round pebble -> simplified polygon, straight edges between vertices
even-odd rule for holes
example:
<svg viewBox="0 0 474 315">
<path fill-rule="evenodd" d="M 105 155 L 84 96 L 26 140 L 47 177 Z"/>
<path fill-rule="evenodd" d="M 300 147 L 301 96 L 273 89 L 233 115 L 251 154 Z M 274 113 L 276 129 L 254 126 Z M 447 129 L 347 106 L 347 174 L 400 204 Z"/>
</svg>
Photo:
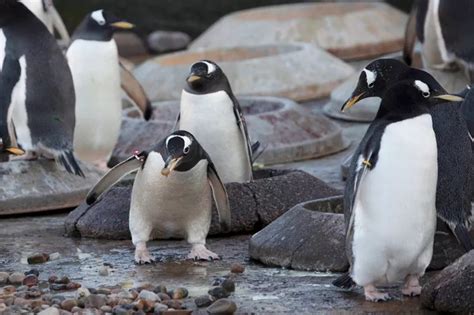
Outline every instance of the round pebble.
<svg viewBox="0 0 474 315">
<path fill-rule="evenodd" d="M 99 272 L 98 272 L 100 276 L 108 276 L 109 274 L 109 267 L 105 266 L 101 266 L 99 269 Z"/>
<path fill-rule="evenodd" d="M 235 290 L 235 282 L 230 279 L 226 279 L 222 282 L 221 286 L 228 292 L 234 292 Z"/>
<path fill-rule="evenodd" d="M 206 307 L 211 305 L 212 303 L 212 301 L 209 295 L 203 295 L 203 296 L 196 297 L 194 301 L 197 307 Z"/>
<path fill-rule="evenodd" d="M 173 299 L 185 299 L 188 295 L 188 290 L 185 288 L 178 288 L 173 291 L 173 296 L 172 294 Z"/>
<path fill-rule="evenodd" d="M 50 261 L 54 261 L 59 259 L 61 258 L 61 254 L 57 252 L 53 253 L 49 255 L 49 259 Z"/>
<path fill-rule="evenodd" d="M 7 283 L 8 282 L 9 274 L 10 273 L 4 272 L 0 272 L 0 285 L 3 285 Z"/>
<path fill-rule="evenodd" d="M 103 306 L 106 305 L 106 299 L 105 295 L 91 294 L 86 298 L 84 303 L 86 308 L 94 308 L 99 309 Z"/>
<path fill-rule="evenodd" d="M 37 276 L 33 274 L 28 274 L 23 280 L 23 285 L 30 287 L 38 285 L 38 278 Z"/>
<path fill-rule="evenodd" d="M 73 308 L 77 306 L 77 301 L 73 299 L 67 299 L 63 301 L 62 301 L 60 305 L 61 305 L 61 308 L 67 311 L 71 312 Z"/>
<path fill-rule="evenodd" d="M 220 286 L 216 287 L 214 287 L 208 291 L 208 294 L 215 298 L 215 299 L 219 299 L 226 298 L 230 296 L 230 293 Z"/>
<path fill-rule="evenodd" d="M 11 274 L 10 275 L 8 278 L 8 282 L 11 284 L 17 285 L 21 285 L 24 279 L 25 279 L 25 275 L 23 273 L 15 272 Z"/>
<path fill-rule="evenodd" d="M 142 290 L 139 295 L 138 298 L 144 300 L 155 302 L 157 302 L 161 301 L 157 294 L 156 294 L 153 292 L 146 290 Z"/>
<path fill-rule="evenodd" d="M 35 254 L 31 256 L 30 255 L 27 259 L 28 264 L 42 264 L 48 261 L 49 259 L 49 255 L 44 253 L 38 253 L 40 254 Z"/>
<path fill-rule="evenodd" d="M 235 263 L 231 265 L 231 270 L 230 268 L 231 273 L 235 273 L 237 274 L 244 273 L 245 269 L 246 268 L 242 265 L 238 263 Z"/>
<path fill-rule="evenodd" d="M 215 302 L 210 306 L 206 309 L 209 314 L 233 314 L 236 312 L 237 308 L 236 303 L 229 299 L 220 299 Z"/>
</svg>

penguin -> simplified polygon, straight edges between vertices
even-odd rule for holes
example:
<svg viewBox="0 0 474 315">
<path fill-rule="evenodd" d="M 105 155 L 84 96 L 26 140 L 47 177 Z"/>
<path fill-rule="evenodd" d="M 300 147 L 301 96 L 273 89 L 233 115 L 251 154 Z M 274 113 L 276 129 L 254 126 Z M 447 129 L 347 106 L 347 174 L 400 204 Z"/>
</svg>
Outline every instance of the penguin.
<svg viewBox="0 0 474 315">
<path fill-rule="evenodd" d="M 451 106 L 438 105 L 431 107 L 431 111 L 435 133 L 438 145 L 438 157 L 439 173 L 436 202 L 438 217 L 447 224 L 457 239 L 467 252 L 474 248 L 469 232 L 471 214 L 471 203 L 473 172 L 472 168 L 473 162 L 473 154 L 466 119 L 460 110 L 463 98 L 458 96 L 453 96 L 450 100 L 458 103 Z M 407 66 L 403 62 L 393 59 L 378 59 L 364 68 L 360 74 L 358 83 L 351 97 L 343 104 L 343 109 L 348 109 L 362 99 L 370 97 L 382 97 L 391 86 L 401 80 L 408 79 L 416 79 L 429 83 L 430 88 L 441 95 L 447 93 L 441 85 L 427 72 Z"/>
<path fill-rule="evenodd" d="M 379 110 L 353 157 L 351 168 L 351 180 L 347 183 L 345 193 L 345 217 L 347 226 L 346 250 L 351 266 L 348 274 L 334 281 L 334 285 L 350 287 L 356 284 L 364 288 L 365 298 L 369 301 L 384 301 L 390 299 L 389 294 L 378 291 L 376 285 L 391 284 L 404 280 L 403 294 L 409 296 L 421 295 L 421 287 L 419 282 L 432 258 L 434 237 L 436 228 L 436 194 L 438 175 L 438 146 L 429 109 L 436 105 L 453 106 L 445 101 L 451 101 L 454 97 L 450 95 L 442 95 L 427 83 L 416 79 L 407 79 L 395 83 L 385 93 Z"/>
<path fill-rule="evenodd" d="M 224 183 L 235 182 L 248 182 L 252 180 L 252 148 L 250 144 L 246 123 L 239 103 L 233 93 L 228 79 L 220 67 L 214 62 L 207 60 L 203 60 L 193 64 L 181 95 L 180 110 L 176 125 L 181 129 L 187 130 L 195 135 L 203 147 L 211 156 Z"/>
<path fill-rule="evenodd" d="M 69 43 L 70 37 L 66 27 L 60 15 L 56 9 L 54 5 L 53 0 L 21 0 L 22 3 L 43 22 L 48 29 L 50 33 L 54 34 L 55 29 L 57 31 L 60 37 L 65 43 Z"/>
<path fill-rule="evenodd" d="M 30 159 L 36 156 L 43 156 L 47 158 L 53 158 L 69 172 L 80 176 L 84 175 L 73 154 L 73 142 L 75 119 L 75 93 L 71 74 L 65 58 L 55 40 L 38 18 L 21 3 L 13 0 L 3 0 L 0 4 L 0 54 L 2 94 L 0 107 L 4 110 L 7 108 L 7 121 L 11 137 L 12 133 L 23 151 L 27 152 L 22 158 Z"/>
<path fill-rule="evenodd" d="M 116 17 L 109 12 L 102 10 L 97 10 L 87 15 L 73 34 L 72 42 L 67 51 L 67 58 L 72 72 L 76 94 L 76 131 L 74 141 L 74 148 L 77 155 L 80 159 L 97 165 L 104 168 L 118 140 L 122 118 L 122 87 L 143 112 L 146 120 L 150 119 L 152 112 L 151 104 L 142 87 L 136 81 L 132 74 L 120 64 L 117 46 L 113 37 L 114 31 L 134 28 L 133 25 Z"/>
<path fill-rule="evenodd" d="M 230 229 L 231 217 L 228 199 L 226 190 L 210 157 L 192 134 L 186 131 L 176 131 L 162 140 L 149 152 L 138 153 L 110 170 L 88 194 L 87 203 L 92 204 L 110 187 L 126 174 L 139 170 L 133 185 L 130 212 L 130 220 L 129 225 L 133 243 L 135 247 L 135 260 L 137 264 L 150 263 L 154 260 L 145 246 L 148 241 L 157 238 L 185 238 L 193 247 L 187 258 L 197 260 L 214 260 L 219 259 L 218 255 L 208 250 L 205 245 L 211 222 L 212 196 L 218 210 L 221 227 L 226 231 Z"/>
</svg>

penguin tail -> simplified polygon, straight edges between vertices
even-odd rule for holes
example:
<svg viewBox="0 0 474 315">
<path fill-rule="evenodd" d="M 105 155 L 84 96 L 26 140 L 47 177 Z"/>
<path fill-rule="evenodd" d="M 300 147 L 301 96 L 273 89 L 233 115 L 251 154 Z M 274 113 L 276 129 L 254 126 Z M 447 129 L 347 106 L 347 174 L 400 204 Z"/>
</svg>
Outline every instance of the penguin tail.
<svg viewBox="0 0 474 315">
<path fill-rule="evenodd" d="M 458 241 L 463 247 L 466 251 L 467 252 L 472 251 L 470 250 L 474 249 L 474 245 L 472 240 L 468 229 L 465 225 L 459 224 L 454 227 L 453 232 Z"/>
<path fill-rule="evenodd" d="M 340 288 L 345 289 L 351 289 L 355 287 L 356 285 L 356 284 L 352 279 L 349 273 L 345 273 L 332 282 L 333 285 Z"/>
<path fill-rule="evenodd" d="M 60 153 L 55 160 L 65 168 L 67 172 L 81 177 L 85 177 L 85 176 L 78 163 L 75 157 L 74 156 L 72 149 L 71 151 L 66 151 L 60 152 Z"/>
</svg>

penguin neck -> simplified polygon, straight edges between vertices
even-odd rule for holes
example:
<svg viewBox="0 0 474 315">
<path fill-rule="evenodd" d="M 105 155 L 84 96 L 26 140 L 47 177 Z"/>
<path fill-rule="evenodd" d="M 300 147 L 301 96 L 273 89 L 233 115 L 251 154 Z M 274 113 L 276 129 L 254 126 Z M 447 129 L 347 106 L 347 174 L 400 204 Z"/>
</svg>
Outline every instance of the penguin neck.
<svg viewBox="0 0 474 315">
<path fill-rule="evenodd" d="M 416 117 L 425 114 L 430 113 L 429 109 L 426 105 L 421 105 L 410 102 L 402 103 L 404 102 L 390 101 L 385 101 L 383 100 L 380 107 L 378 111 L 375 119 L 382 119 L 392 121 L 399 121 Z"/>
</svg>

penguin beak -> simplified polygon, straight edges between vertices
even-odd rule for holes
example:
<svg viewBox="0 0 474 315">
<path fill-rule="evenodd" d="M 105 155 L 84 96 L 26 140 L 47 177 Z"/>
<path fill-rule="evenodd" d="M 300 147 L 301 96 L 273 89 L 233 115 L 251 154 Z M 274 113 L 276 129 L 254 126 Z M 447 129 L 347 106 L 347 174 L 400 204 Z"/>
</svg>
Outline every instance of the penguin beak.
<svg viewBox="0 0 474 315">
<path fill-rule="evenodd" d="M 201 77 L 193 74 L 191 74 L 187 79 L 186 81 L 189 83 L 193 83 L 201 79 Z"/>
<path fill-rule="evenodd" d="M 342 113 L 343 112 L 347 109 L 349 109 L 355 105 L 365 94 L 365 92 L 362 92 L 362 93 L 355 96 L 353 96 L 345 102 L 341 108 Z"/>
<path fill-rule="evenodd" d="M 24 153 L 26 152 L 21 149 L 16 147 L 8 147 L 10 148 L 6 148 L 5 151 L 11 154 L 19 156 L 26 154 Z"/>
<path fill-rule="evenodd" d="M 460 102 L 464 101 L 464 98 L 460 97 L 460 96 L 448 94 L 443 94 L 445 95 L 439 95 L 434 97 L 434 98 L 444 100 L 450 102 Z"/>
<path fill-rule="evenodd" d="M 135 25 L 125 21 L 118 21 L 120 22 L 111 23 L 110 25 L 115 28 L 118 29 L 122 29 L 127 30 L 135 28 Z"/>
<path fill-rule="evenodd" d="M 164 168 L 161 170 L 161 174 L 166 177 L 168 177 L 173 170 L 177 167 L 183 158 L 183 157 L 174 158 L 171 156 L 166 160 Z"/>
</svg>

